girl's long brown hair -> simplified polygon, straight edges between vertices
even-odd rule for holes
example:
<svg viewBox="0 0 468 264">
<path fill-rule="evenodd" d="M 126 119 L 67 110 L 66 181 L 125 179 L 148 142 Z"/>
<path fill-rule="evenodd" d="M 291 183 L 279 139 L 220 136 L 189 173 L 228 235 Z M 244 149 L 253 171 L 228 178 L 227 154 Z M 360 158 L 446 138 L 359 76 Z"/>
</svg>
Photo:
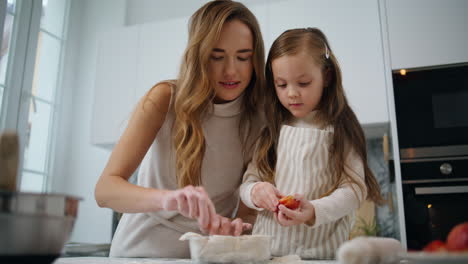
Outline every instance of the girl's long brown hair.
<svg viewBox="0 0 468 264">
<path fill-rule="evenodd" d="M 346 154 L 353 150 L 363 162 L 365 175 L 365 184 L 367 188 L 367 198 L 379 204 L 383 201 L 378 183 L 367 163 L 367 153 L 364 133 L 354 113 L 347 102 L 342 84 L 342 76 L 338 62 L 331 49 L 327 39 L 323 32 L 316 28 L 308 28 L 306 29 L 294 29 L 286 31 L 275 40 L 269 52 L 266 64 L 267 91 L 265 95 L 265 111 L 267 126 L 263 128 L 257 144 L 256 162 L 261 174 L 262 180 L 274 183 L 278 141 L 281 125 L 290 120 L 292 116 L 287 109 L 283 107 L 276 95 L 272 67 L 272 61 L 285 55 L 296 55 L 305 51 L 315 62 L 322 67 L 322 75 L 325 79 L 326 74 L 330 74 L 328 85 L 324 88 L 321 100 L 317 108 L 316 120 L 324 127 L 330 126 L 334 128 L 333 137 L 329 151 L 329 159 L 334 185 L 324 196 L 330 194 L 344 182 L 356 183 L 362 191 L 365 187 L 345 172 L 345 164 Z M 329 59 L 326 58 L 326 49 L 329 49 Z"/>
<path fill-rule="evenodd" d="M 178 78 L 176 83 L 174 107 L 175 113 L 175 120 L 173 128 L 173 141 L 176 152 L 176 171 L 178 186 L 201 185 L 201 168 L 205 150 L 205 140 L 202 128 L 202 120 L 209 109 L 213 107 L 212 102 L 215 96 L 214 88 L 210 84 L 208 76 L 208 67 L 210 55 L 214 46 L 219 39 L 221 30 L 225 23 L 234 20 L 239 20 L 249 27 L 253 36 L 253 56 L 252 60 L 254 71 L 251 81 L 244 92 L 242 110 L 239 125 L 239 135 L 242 140 L 245 156 L 251 149 L 249 135 L 251 131 L 251 123 L 257 108 L 261 103 L 259 94 L 260 88 L 265 87 L 264 66 L 264 45 L 259 25 L 254 15 L 241 3 L 226 0 L 210 1 L 196 11 L 190 19 L 188 44 L 183 56 Z"/>
</svg>

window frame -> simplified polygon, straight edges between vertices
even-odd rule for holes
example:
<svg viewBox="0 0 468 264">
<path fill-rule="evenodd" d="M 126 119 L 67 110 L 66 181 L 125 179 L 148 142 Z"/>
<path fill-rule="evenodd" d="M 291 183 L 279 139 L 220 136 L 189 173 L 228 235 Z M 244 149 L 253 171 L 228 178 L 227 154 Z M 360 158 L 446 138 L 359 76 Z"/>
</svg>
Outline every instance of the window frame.
<svg viewBox="0 0 468 264">
<path fill-rule="evenodd" d="M 0 120 L 0 131 L 14 131 L 18 134 L 20 143 L 17 183 L 17 190 L 21 189 L 23 172 L 36 173 L 43 176 L 43 182 L 40 188 L 42 192 L 52 189 L 53 168 L 55 157 L 56 140 L 58 132 L 62 90 L 60 84 L 63 78 L 63 66 L 67 39 L 69 15 L 71 1 L 67 1 L 64 12 L 62 36 L 57 36 L 41 28 L 42 0 L 16 0 L 15 15 L 11 36 L 11 42 L 5 82 L 3 89 L 3 101 L 1 105 Z M 60 41 L 60 49 L 55 91 L 51 100 L 45 100 L 32 94 L 33 80 L 35 72 L 36 60 L 38 50 L 39 32 L 43 34 L 48 34 Z M 49 105 L 51 109 L 47 137 L 46 157 L 44 171 L 39 171 L 25 168 L 25 157 L 26 143 L 29 139 L 29 119 L 30 103 L 35 104 L 36 100 Z M 0 29 L 3 33 L 5 19 L 7 14 L 7 0 L 0 0 Z M 0 43 L 2 43 L 2 36 L 0 36 Z"/>
</svg>

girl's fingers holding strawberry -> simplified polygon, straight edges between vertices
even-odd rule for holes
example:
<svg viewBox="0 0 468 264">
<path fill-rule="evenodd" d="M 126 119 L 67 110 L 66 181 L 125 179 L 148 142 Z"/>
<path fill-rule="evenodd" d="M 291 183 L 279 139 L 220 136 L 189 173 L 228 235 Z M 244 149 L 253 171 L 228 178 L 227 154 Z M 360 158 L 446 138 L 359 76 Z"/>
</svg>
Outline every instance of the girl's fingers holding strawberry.
<svg viewBox="0 0 468 264">
<path fill-rule="evenodd" d="M 267 188 L 262 188 L 261 190 L 260 188 L 258 195 L 257 194 L 257 199 L 259 207 L 264 208 L 268 210 L 270 210 L 271 206 L 271 201 L 270 195 Z"/>
<path fill-rule="evenodd" d="M 294 198 L 297 200 L 302 201 L 305 199 L 303 194 L 294 194 Z"/>
<path fill-rule="evenodd" d="M 298 219 L 300 214 L 301 213 L 295 210 L 292 210 L 281 204 L 278 206 L 279 212 L 280 213 L 281 213 L 288 217 L 292 219 Z"/>
<path fill-rule="evenodd" d="M 275 190 L 275 195 L 278 196 L 276 197 L 280 199 L 285 196 L 284 194 L 280 192 L 276 187 Z"/>
<path fill-rule="evenodd" d="M 284 213 L 280 212 L 278 212 L 277 216 L 277 220 L 280 225 L 284 226 L 288 226 L 290 225 L 289 222 L 290 221 Z"/>
<path fill-rule="evenodd" d="M 271 194 L 269 196 L 268 202 L 269 200 L 268 206 L 270 207 L 267 209 L 273 212 L 276 211 L 277 206 L 278 204 L 278 200 L 276 196 L 277 195 Z"/>
<path fill-rule="evenodd" d="M 278 196 L 277 194 L 278 190 L 274 186 L 270 184 L 267 189 L 266 187 L 265 190 L 266 190 L 268 197 L 268 207 L 267 209 L 273 212 L 277 211 L 276 210 L 276 207 L 278 203 Z"/>
</svg>

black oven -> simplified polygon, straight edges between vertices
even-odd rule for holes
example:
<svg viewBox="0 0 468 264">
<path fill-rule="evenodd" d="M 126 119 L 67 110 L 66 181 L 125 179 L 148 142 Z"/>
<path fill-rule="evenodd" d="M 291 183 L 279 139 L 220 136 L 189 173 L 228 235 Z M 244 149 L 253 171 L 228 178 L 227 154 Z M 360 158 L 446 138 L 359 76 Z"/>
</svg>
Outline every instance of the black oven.
<svg viewBox="0 0 468 264">
<path fill-rule="evenodd" d="M 400 155 L 402 159 L 431 157 L 468 155 L 468 64 L 458 64 L 416 69 L 397 70 L 393 72 L 393 80 L 397 126 Z"/>
<path fill-rule="evenodd" d="M 405 217 L 407 244 L 408 249 L 419 250 L 433 240 L 440 240 L 445 241 L 450 230 L 457 224 L 468 221 L 468 156 L 447 159 L 439 158 L 420 160 L 404 160 L 401 164 L 403 188 L 403 194 Z"/>
<path fill-rule="evenodd" d="M 468 64 L 457 64 L 415 69 L 398 70 L 393 72 L 393 79 L 400 160 L 405 218 L 406 237 L 408 249 L 419 250 L 433 240 L 445 240 L 450 230 L 457 224 L 468 221 Z"/>
<path fill-rule="evenodd" d="M 454 184 L 438 184 L 404 185 L 405 211 L 407 246 L 409 250 L 420 250 L 432 240 L 440 240 L 445 241 L 450 230 L 457 224 L 468 221 L 468 207 L 467 203 L 468 197 L 468 181 L 462 185 Z"/>
</svg>

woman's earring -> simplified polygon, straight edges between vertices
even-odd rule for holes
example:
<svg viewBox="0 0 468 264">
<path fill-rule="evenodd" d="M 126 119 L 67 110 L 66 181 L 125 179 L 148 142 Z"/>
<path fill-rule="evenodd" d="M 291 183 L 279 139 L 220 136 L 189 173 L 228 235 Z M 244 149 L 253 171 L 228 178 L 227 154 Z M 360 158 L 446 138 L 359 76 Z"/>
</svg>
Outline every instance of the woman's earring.
<svg viewBox="0 0 468 264">
<path fill-rule="evenodd" d="M 328 50 L 326 43 L 325 46 L 325 55 L 326 59 L 329 59 L 330 55 L 329 52 L 329 48 Z"/>
</svg>

